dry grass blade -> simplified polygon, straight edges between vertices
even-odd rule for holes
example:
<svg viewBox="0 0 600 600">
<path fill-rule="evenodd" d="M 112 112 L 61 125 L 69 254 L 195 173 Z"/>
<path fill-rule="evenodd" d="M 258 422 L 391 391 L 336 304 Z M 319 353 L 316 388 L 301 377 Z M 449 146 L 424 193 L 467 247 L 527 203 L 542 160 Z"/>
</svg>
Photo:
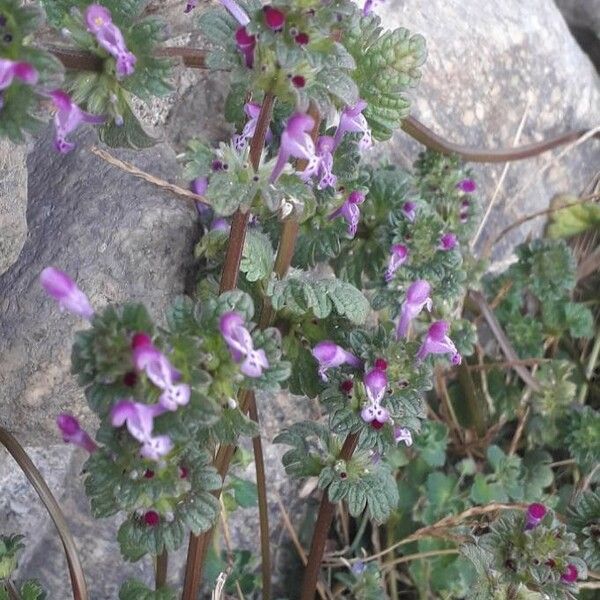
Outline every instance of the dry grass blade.
<svg viewBox="0 0 600 600">
<path fill-rule="evenodd" d="M 87 587 L 84 574 L 74 541 L 65 518 L 59 505 L 42 476 L 18 441 L 4 428 L 0 427 L 0 443 L 5 447 L 15 460 L 34 488 L 51 517 L 57 529 L 64 548 L 69 569 L 74 600 L 88 600 Z"/>
<path fill-rule="evenodd" d="M 540 391 L 540 386 L 538 382 L 525 367 L 519 364 L 519 358 L 495 316 L 481 293 L 475 291 L 471 291 L 470 296 L 479 309 L 495 337 L 506 358 L 510 361 L 514 363 L 512 368 L 533 391 Z"/>
<path fill-rule="evenodd" d="M 94 154 L 101 158 L 101 159 L 125 172 L 163 189 L 167 190 L 176 195 L 195 202 L 211 203 L 206 198 L 162 179 L 147 173 L 127 162 L 119 159 L 113 156 L 109 153 L 97 147 L 93 146 L 90 150 Z"/>
</svg>

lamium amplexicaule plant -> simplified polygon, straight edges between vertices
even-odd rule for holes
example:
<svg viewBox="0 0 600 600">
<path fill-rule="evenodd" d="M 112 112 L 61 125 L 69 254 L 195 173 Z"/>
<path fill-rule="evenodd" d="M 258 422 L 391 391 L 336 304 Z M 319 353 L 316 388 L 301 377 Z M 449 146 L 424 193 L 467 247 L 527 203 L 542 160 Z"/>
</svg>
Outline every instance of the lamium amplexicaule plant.
<svg viewBox="0 0 600 600">
<path fill-rule="evenodd" d="M 171 93 L 170 70 L 178 57 L 184 64 L 227 72 L 231 92 L 221 110 L 237 131 L 230 140 L 213 146 L 202 139 L 190 139 L 183 166 L 205 232 L 196 247 L 197 277 L 193 296 L 176 298 L 166 315 L 150 315 L 142 304 L 93 306 L 85 295 L 86 281 L 75 282 L 56 264 L 43 269 L 39 283 L 58 306 L 86 324 L 72 342 L 72 371 L 98 424 L 96 432 L 86 431 L 71 413 L 55 415 L 60 436 L 89 454 L 82 477 L 94 518 L 119 517 L 118 542 L 124 561 L 154 560 L 156 585 L 131 580 L 122 585 L 120 599 L 162 600 L 199 598 L 202 581 L 215 597 L 273 598 L 269 520 L 256 393 L 289 390 L 291 403 L 317 399 L 321 417 L 287 425 L 274 440 L 285 447 L 283 466 L 290 477 L 313 482 L 307 487 L 320 502 L 298 544 L 305 565 L 302 585 L 280 597 L 381 599 L 388 598 L 574 599 L 587 575 L 600 578 L 600 502 L 597 490 L 600 437 L 599 392 L 592 375 L 600 350 L 597 338 L 584 363 L 574 352 L 581 338 L 593 337 L 593 300 L 573 301 L 577 270 L 570 247 L 563 240 L 535 240 L 518 248 L 518 259 L 505 273 L 484 275 L 487 263 L 473 253 L 473 239 L 482 217 L 476 182 L 458 158 L 425 151 L 410 172 L 373 160 L 372 145 L 387 140 L 409 114 L 407 90 L 417 84 L 426 55 L 424 39 L 402 28 L 386 31 L 371 0 L 359 7 L 347 0 L 278 0 L 264 5 L 256 0 L 223 0 L 210 8 L 182 0 L 181 7 L 209 50 L 163 48 L 164 22 L 144 16 L 145 0 L 42 0 L 41 6 L 0 0 L 0 134 L 20 143 L 53 114 L 57 160 L 75 149 L 77 127 L 94 124 L 104 145 L 146 148 L 155 142 L 136 120 L 135 102 Z M 212 548 L 212 535 L 222 510 L 256 505 L 256 488 L 260 515 L 260 552 L 231 548 L 221 554 Z M 13 583 L 22 537 L 14 535 L 0 538 L 0 598 L 34 600 L 45 596 L 38 582 Z M 41 490 L 64 540 L 75 600 L 90 598 L 76 552 L 58 505 Z M 252 438 L 258 486 L 228 473 L 242 438 Z M 188 543 L 183 583 L 167 577 L 167 555 Z M 61 43 L 45 49 L 36 42 L 36 31 L 44 24 L 60 34 Z M 31 471 L 15 438 L 3 429 L 1 439 L 30 476 Z"/>
</svg>

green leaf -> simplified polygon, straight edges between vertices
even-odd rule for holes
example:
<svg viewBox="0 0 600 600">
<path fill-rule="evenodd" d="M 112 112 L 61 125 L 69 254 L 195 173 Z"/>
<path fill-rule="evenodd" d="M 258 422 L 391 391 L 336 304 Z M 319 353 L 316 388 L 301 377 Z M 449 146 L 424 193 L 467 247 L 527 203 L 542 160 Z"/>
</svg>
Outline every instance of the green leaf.
<svg viewBox="0 0 600 600">
<path fill-rule="evenodd" d="M 135 149 L 140 149 L 149 148 L 155 145 L 159 140 L 148 135 L 145 131 L 137 118 L 133 113 L 127 103 L 122 110 L 123 123 L 120 127 L 115 124 L 114 120 L 100 127 L 98 131 L 99 139 L 108 146 L 113 147 L 119 147 Z"/>
<path fill-rule="evenodd" d="M 41 585 L 38 581 L 34 580 L 29 580 L 22 584 L 20 591 L 22 600 L 43 600 L 46 598 L 46 594 Z"/>
<path fill-rule="evenodd" d="M 256 506 L 258 501 L 257 485 L 253 482 L 242 479 L 234 475 L 230 475 L 229 488 L 233 490 L 233 495 L 238 506 L 244 508 L 248 508 Z"/>
<path fill-rule="evenodd" d="M 122 586 L 119 593 L 119 600 L 174 600 L 177 598 L 175 591 L 169 588 L 162 588 L 158 590 L 152 590 L 142 583 L 136 580 L 127 580 Z"/>
<path fill-rule="evenodd" d="M 594 318 L 590 309 L 583 304 L 570 302 L 564 305 L 564 309 L 567 326 L 571 335 L 576 338 L 585 337 L 589 338 L 593 337 L 594 327 Z"/>
<path fill-rule="evenodd" d="M 551 238 L 567 238 L 591 229 L 596 229 L 600 228 L 600 203 L 590 202 L 582 203 L 553 212 L 551 216 L 552 222 L 548 228 L 548 233 Z M 561 203 L 572 203 L 577 201 L 577 198 L 566 196 L 559 199 Z"/>
<path fill-rule="evenodd" d="M 247 233 L 240 266 L 240 270 L 246 274 L 246 279 L 251 282 L 263 280 L 269 277 L 273 270 L 274 258 L 274 252 L 269 237 L 265 234 L 251 229 Z"/>
<path fill-rule="evenodd" d="M 424 425 L 421 434 L 415 438 L 415 447 L 428 465 L 432 467 L 439 467 L 444 465 L 446 458 L 446 449 L 448 442 L 448 428 L 442 423 L 427 421 Z"/>
</svg>

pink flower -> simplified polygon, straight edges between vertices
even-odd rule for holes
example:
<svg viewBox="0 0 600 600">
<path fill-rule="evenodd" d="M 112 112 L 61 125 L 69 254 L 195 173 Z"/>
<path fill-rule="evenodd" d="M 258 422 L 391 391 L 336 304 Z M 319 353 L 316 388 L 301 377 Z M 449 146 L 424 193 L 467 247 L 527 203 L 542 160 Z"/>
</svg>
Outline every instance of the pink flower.
<svg viewBox="0 0 600 600">
<path fill-rule="evenodd" d="M 238 152 L 244 151 L 255 134 L 256 128 L 261 110 L 261 105 L 257 103 L 246 103 L 244 106 L 244 111 L 249 120 L 244 127 L 241 134 L 233 136 L 232 140 L 235 148 Z M 272 133 L 270 129 L 268 129 L 266 137 L 266 142 L 270 142 L 272 138 Z"/>
<path fill-rule="evenodd" d="M 255 36 L 247 33 L 245 26 L 241 26 L 236 30 L 235 37 L 238 50 L 242 53 L 245 59 L 245 63 L 248 68 L 252 68 L 254 61 L 254 51 L 256 44 L 256 40 Z"/>
<path fill-rule="evenodd" d="M 38 71 L 29 63 L 21 61 L 21 62 L 4 58 L 0 58 L 0 91 L 7 89 L 13 82 L 15 78 L 28 85 L 35 85 L 38 80 Z"/>
<path fill-rule="evenodd" d="M 63 438 L 64 442 L 73 444 L 82 448 L 91 454 L 96 451 L 98 447 L 85 430 L 80 425 L 77 419 L 73 416 L 64 412 L 58 416 L 56 421 Z"/>
<path fill-rule="evenodd" d="M 476 184 L 474 180 L 468 178 L 460 181 L 457 185 L 457 189 L 466 193 L 473 193 L 476 189 Z"/>
<path fill-rule="evenodd" d="M 390 256 L 387 269 L 384 276 L 385 282 L 390 282 L 398 268 L 406 262 L 408 258 L 408 248 L 402 244 L 395 244 L 390 248 Z"/>
<path fill-rule="evenodd" d="M 536 527 L 543 519 L 547 512 L 546 508 L 543 504 L 537 503 L 533 503 L 529 505 L 526 516 L 525 530 L 530 530 Z"/>
<path fill-rule="evenodd" d="M 116 72 L 119 77 L 123 77 L 133 74 L 137 59 L 128 49 L 123 36 L 119 28 L 113 23 L 110 11 L 105 7 L 99 4 L 92 4 L 86 10 L 85 15 L 85 19 L 88 29 L 96 38 L 98 44 L 112 56 L 116 61 Z"/>
<path fill-rule="evenodd" d="M 335 368 L 345 364 L 349 365 L 356 368 L 360 367 L 362 363 L 355 355 L 347 351 L 332 341 L 327 340 L 318 343 L 312 350 L 312 354 L 319 364 L 318 374 L 324 382 L 329 380 L 325 372 L 331 368 Z"/>
<path fill-rule="evenodd" d="M 430 326 L 424 341 L 420 349 L 417 354 L 417 360 L 421 361 L 431 354 L 449 354 L 453 364 L 457 365 L 461 363 L 462 359 L 451 339 L 447 335 L 450 327 L 449 323 L 445 321 L 437 321 Z"/>
<path fill-rule="evenodd" d="M 419 315 L 424 308 L 431 312 L 432 306 L 432 301 L 430 296 L 431 290 L 430 284 L 424 280 L 417 280 L 410 285 L 406 293 L 406 298 L 401 310 L 400 318 L 398 324 L 396 332 L 398 339 L 407 336 L 410 322 Z"/>
<path fill-rule="evenodd" d="M 138 371 L 144 371 L 152 383 L 163 391 L 159 397 L 159 404 L 165 409 L 171 411 L 175 411 L 181 406 L 187 405 L 190 399 L 191 391 L 189 385 L 174 383 L 180 378 L 180 374 L 171 364 L 165 355 L 160 352 L 156 347 L 151 344 L 143 344 L 134 348 L 133 353 L 133 361 L 135 366 Z"/>
<path fill-rule="evenodd" d="M 413 439 L 410 430 L 404 427 L 394 427 L 394 436 L 396 443 L 404 442 L 407 447 L 410 447 L 413 443 Z"/>
<path fill-rule="evenodd" d="M 219 328 L 221 333 L 228 347 L 233 359 L 237 363 L 241 363 L 240 369 L 243 374 L 249 377 L 256 378 L 261 376 L 264 369 L 269 368 L 269 362 L 263 349 L 254 350 L 252 338 L 247 328 L 245 327 L 243 318 L 237 312 L 227 312 L 220 317 Z"/>
<path fill-rule="evenodd" d="M 121 399 L 113 408 L 111 412 L 111 422 L 114 427 L 119 427 L 126 425 L 127 429 L 132 436 L 142 444 L 140 452 L 143 457 L 156 461 L 170 452 L 173 446 L 171 439 L 167 436 L 152 436 L 155 417 L 163 413 L 165 409 L 159 404 L 148 405 Z"/>
<path fill-rule="evenodd" d="M 104 117 L 90 114 L 81 110 L 70 98 L 63 90 L 56 90 L 50 93 L 51 98 L 57 111 L 54 118 L 55 132 L 55 148 L 61 153 L 68 153 L 75 147 L 74 143 L 68 141 L 66 137 L 84 123 L 99 124 L 104 122 Z"/>
<path fill-rule="evenodd" d="M 577 581 L 579 575 L 578 570 L 575 565 L 571 564 L 567 564 L 566 570 L 561 576 L 561 580 L 566 583 L 571 584 Z"/>
<path fill-rule="evenodd" d="M 318 167 L 320 159 L 315 152 L 315 147 L 312 139 L 309 134 L 312 130 L 314 126 L 314 119 L 305 113 L 294 113 L 288 120 L 281 136 L 279 152 L 276 164 L 270 177 L 270 182 L 275 183 L 281 174 L 290 157 L 298 159 L 305 159 L 308 163 L 304 173 L 315 173 Z"/>
<path fill-rule="evenodd" d="M 413 201 L 408 201 L 403 204 L 402 212 L 409 222 L 414 222 L 416 215 L 416 205 Z"/>
<path fill-rule="evenodd" d="M 359 142 L 359 148 L 364 151 L 372 146 L 372 140 L 371 131 L 366 120 L 362 112 L 367 106 L 366 100 L 359 100 L 354 106 L 345 108 L 342 112 L 339 124 L 334 137 L 336 149 L 338 147 L 346 133 L 361 133 L 362 136 Z"/>
<path fill-rule="evenodd" d="M 363 203 L 366 198 L 365 194 L 357 191 L 353 191 L 342 205 L 329 216 L 329 219 L 334 219 L 340 216 L 346 220 L 348 226 L 347 229 L 347 233 L 353 238 L 356 234 L 360 218 L 360 210 L 358 205 Z"/>
<path fill-rule="evenodd" d="M 65 273 L 53 267 L 46 267 L 40 275 L 40 281 L 43 288 L 48 294 L 58 302 L 60 311 L 66 310 L 89 320 L 93 317 L 94 311 L 90 304 L 86 295 L 80 290 L 72 279 Z"/>
<path fill-rule="evenodd" d="M 447 233 L 441 236 L 438 248 L 443 251 L 449 251 L 453 250 L 456 246 L 458 242 L 456 235 L 452 233 Z"/>
<path fill-rule="evenodd" d="M 337 177 L 332 173 L 333 163 L 333 153 L 335 149 L 334 139 L 330 136 L 320 136 L 317 141 L 316 149 L 317 161 L 309 165 L 303 172 L 299 173 L 300 178 L 304 181 L 309 181 L 315 174 L 320 178 L 317 187 L 320 190 L 330 187 L 335 187 L 337 182 Z"/>
<path fill-rule="evenodd" d="M 390 418 L 389 411 L 381 406 L 381 401 L 383 400 L 387 386 L 387 377 L 384 371 L 373 369 L 364 376 L 363 380 L 368 399 L 368 403 L 361 411 L 361 417 L 365 422 L 370 424 L 376 429 L 380 429 Z"/>
<path fill-rule="evenodd" d="M 282 30 L 285 24 L 285 14 L 281 11 L 268 5 L 263 7 L 264 16 L 266 25 L 274 32 L 278 32 Z"/>
</svg>

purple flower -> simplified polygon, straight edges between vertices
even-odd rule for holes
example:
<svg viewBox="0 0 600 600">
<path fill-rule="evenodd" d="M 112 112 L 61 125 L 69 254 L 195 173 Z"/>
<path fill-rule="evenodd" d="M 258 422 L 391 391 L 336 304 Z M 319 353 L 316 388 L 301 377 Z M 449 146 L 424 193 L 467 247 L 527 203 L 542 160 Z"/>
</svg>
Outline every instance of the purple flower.
<svg viewBox="0 0 600 600">
<path fill-rule="evenodd" d="M 206 193 L 209 183 L 207 177 L 198 177 L 190 182 L 190 190 L 195 194 L 202 196 Z M 204 202 L 200 201 L 196 201 L 196 208 L 200 216 L 204 215 L 211 209 L 210 205 Z"/>
<path fill-rule="evenodd" d="M 475 180 L 468 178 L 462 180 L 458 183 L 456 187 L 461 191 L 467 193 L 473 193 L 476 189 L 476 185 Z"/>
<path fill-rule="evenodd" d="M 216 231 L 214 230 L 220 231 L 229 232 L 231 227 L 229 222 L 224 218 L 217 218 L 212 221 L 210 228 L 210 231 Z"/>
<path fill-rule="evenodd" d="M 154 422 L 154 418 L 163 413 L 165 409 L 159 404 L 148 405 L 127 400 L 120 400 L 113 408 L 111 412 L 111 422 L 114 427 L 119 427 L 126 425 L 129 432 L 134 438 L 142 444 L 140 452 L 143 457 L 152 460 L 158 460 L 163 456 L 169 453 L 173 446 L 171 439 L 167 435 L 157 436 L 152 436 Z"/>
<path fill-rule="evenodd" d="M 13 61 L 9 59 L 0 58 L 0 91 L 7 89 L 12 83 L 15 78 L 16 78 L 29 85 L 35 85 L 38 80 L 38 72 L 30 63 L 24 62 Z"/>
<path fill-rule="evenodd" d="M 88 31 L 94 35 L 99 45 L 111 55 L 116 61 L 116 72 L 118 77 L 123 77 L 133 74 L 137 59 L 128 49 L 123 36 L 119 28 L 113 23 L 110 11 L 105 7 L 99 4 L 92 4 L 86 9 L 85 16 Z"/>
<path fill-rule="evenodd" d="M 233 0 L 220 0 L 221 3 L 230 13 L 238 22 L 241 26 L 245 27 L 250 21 L 249 17 L 243 9 Z"/>
<path fill-rule="evenodd" d="M 543 519 L 547 512 L 546 508 L 543 504 L 539 503 L 531 503 L 528 508 L 526 515 L 525 530 L 530 530 L 536 528 Z"/>
<path fill-rule="evenodd" d="M 390 282 L 392 279 L 395 273 L 401 265 L 405 263 L 408 258 L 408 248 L 402 244 L 395 244 L 391 246 L 390 252 L 390 256 L 387 269 L 384 276 L 385 282 Z"/>
<path fill-rule="evenodd" d="M 362 136 L 359 142 L 359 148 L 364 151 L 372 146 L 372 141 L 371 132 L 365 117 L 362 112 L 367 106 L 367 102 L 363 100 L 359 100 L 354 106 L 345 108 L 342 112 L 339 124 L 334 136 L 335 148 L 338 147 L 346 133 L 361 133 Z"/>
<path fill-rule="evenodd" d="M 334 139 L 330 136 L 320 136 L 317 141 L 316 148 L 317 161 L 309 164 L 305 170 L 298 174 L 303 181 L 307 181 L 316 174 L 319 178 L 318 189 L 321 190 L 330 187 L 335 187 L 338 178 L 332 173 L 333 163 L 333 153 L 335 149 Z"/>
<path fill-rule="evenodd" d="M 97 450 L 97 446 L 85 430 L 80 425 L 77 419 L 73 416 L 66 413 L 58 415 L 56 422 L 59 429 L 62 435 L 64 442 L 73 444 L 82 448 L 91 454 Z"/>
<path fill-rule="evenodd" d="M 199 177 L 191 181 L 190 186 L 191 191 L 196 194 L 201 196 L 205 194 L 205 193 L 208 188 L 208 177 Z"/>
<path fill-rule="evenodd" d="M 294 113 L 288 120 L 281 136 L 279 152 L 276 164 L 270 177 L 270 182 L 275 183 L 286 165 L 290 157 L 298 159 L 304 159 L 309 162 L 304 173 L 314 173 L 319 164 L 319 158 L 315 153 L 315 147 L 312 139 L 309 134 L 312 130 L 314 126 L 314 119 L 305 113 Z"/>
<path fill-rule="evenodd" d="M 427 281 L 423 280 L 417 280 L 410 285 L 406 293 L 406 298 L 401 310 L 400 317 L 396 332 L 398 339 L 407 336 L 410 322 L 419 315 L 424 308 L 431 312 L 432 306 L 432 301 L 430 297 L 431 287 Z"/>
<path fill-rule="evenodd" d="M 81 110 L 70 98 L 63 90 L 54 90 L 50 95 L 57 111 L 54 118 L 55 132 L 55 138 L 54 143 L 55 147 L 59 152 L 64 154 L 69 152 L 75 147 L 74 143 L 68 141 L 66 137 L 84 123 L 99 124 L 104 122 L 104 117 L 90 114 Z"/>
<path fill-rule="evenodd" d="M 351 568 L 351 572 L 355 575 L 359 576 L 363 574 L 367 569 L 367 565 L 361 560 L 359 560 L 353 564 Z"/>
<path fill-rule="evenodd" d="M 446 233 L 441 236 L 438 248 L 443 251 L 449 251 L 453 250 L 456 246 L 458 242 L 456 235 L 452 233 Z"/>
<path fill-rule="evenodd" d="M 72 279 L 65 273 L 53 267 L 47 267 L 40 273 L 40 282 L 44 290 L 53 298 L 58 302 L 60 311 L 66 310 L 89 320 L 93 317 L 94 311 L 90 304 L 86 295 L 80 290 Z"/>
<path fill-rule="evenodd" d="M 286 16 L 283 12 L 271 6 L 263 6 L 263 11 L 265 19 L 265 24 L 273 31 L 278 32 L 282 30 L 285 24 L 285 20 Z"/>
<path fill-rule="evenodd" d="M 244 106 L 244 111 L 248 117 L 248 121 L 244 127 L 241 134 L 233 136 L 232 140 L 235 148 L 238 152 L 244 151 L 255 134 L 256 128 L 261 110 L 261 105 L 257 103 L 246 103 Z M 272 138 L 272 133 L 269 127 L 266 137 L 266 142 L 270 142 Z"/>
<path fill-rule="evenodd" d="M 566 583 L 569 584 L 575 583 L 577 580 L 579 575 L 578 570 L 576 566 L 572 564 L 568 564 L 565 572 L 561 576 L 561 580 Z"/>
<path fill-rule="evenodd" d="M 248 68 L 252 68 L 254 61 L 254 51 L 256 44 L 256 39 L 254 35 L 249 34 L 244 26 L 240 26 L 236 31 L 235 36 L 237 47 L 240 52 L 245 57 L 245 63 Z"/>
<path fill-rule="evenodd" d="M 189 385 L 174 383 L 182 377 L 179 372 L 173 367 L 165 355 L 160 352 L 153 344 L 143 344 L 134 348 L 133 353 L 133 361 L 135 366 L 138 371 L 144 371 L 152 383 L 163 391 L 159 397 L 159 404 L 165 409 L 171 411 L 176 411 L 179 406 L 183 406 L 189 403 L 191 392 Z"/>
<path fill-rule="evenodd" d="M 343 349 L 332 341 L 327 340 L 318 343 L 312 350 L 312 354 L 319 364 L 318 374 L 324 382 L 329 380 L 325 372 L 331 368 L 335 368 L 344 364 L 348 364 L 353 367 L 360 367 L 362 363 L 355 355 Z"/>
<path fill-rule="evenodd" d="M 197 5 L 197 0 L 188 0 L 186 6 L 186 7 L 184 10 L 185 13 L 188 13 L 195 9 Z"/>
<path fill-rule="evenodd" d="M 387 386 L 387 377 L 384 371 L 373 369 L 364 376 L 363 380 L 369 403 L 361 410 L 361 417 L 365 422 L 370 424 L 376 429 L 380 429 L 390 418 L 389 411 L 379 405 L 384 397 Z"/>
<path fill-rule="evenodd" d="M 269 368 L 269 362 L 263 349 L 254 350 L 253 339 L 244 324 L 243 318 L 237 312 L 228 312 L 223 314 L 220 318 L 219 326 L 221 334 L 228 346 L 234 362 L 241 363 L 240 371 L 245 375 L 249 377 L 256 378 L 261 376 L 264 369 Z"/>
<path fill-rule="evenodd" d="M 410 430 L 404 427 L 394 427 L 394 436 L 396 443 L 404 442 L 407 447 L 410 447 L 413 443 L 413 439 Z"/>
<path fill-rule="evenodd" d="M 416 215 L 416 205 L 413 201 L 408 201 L 403 204 L 402 212 L 409 222 L 414 222 Z"/>
<path fill-rule="evenodd" d="M 447 335 L 450 327 L 449 323 L 445 321 L 437 321 L 430 326 L 428 332 L 422 345 L 417 354 L 417 360 L 422 361 L 430 354 L 449 354 L 453 364 L 457 365 L 461 363 L 462 358 L 451 339 Z"/>
<path fill-rule="evenodd" d="M 346 220 L 348 226 L 346 232 L 353 238 L 356 234 L 360 217 L 360 210 L 358 205 L 363 203 L 366 198 L 365 194 L 357 191 L 353 191 L 342 205 L 329 216 L 329 219 L 334 219 L 340 216 Z"/>
</svg>

